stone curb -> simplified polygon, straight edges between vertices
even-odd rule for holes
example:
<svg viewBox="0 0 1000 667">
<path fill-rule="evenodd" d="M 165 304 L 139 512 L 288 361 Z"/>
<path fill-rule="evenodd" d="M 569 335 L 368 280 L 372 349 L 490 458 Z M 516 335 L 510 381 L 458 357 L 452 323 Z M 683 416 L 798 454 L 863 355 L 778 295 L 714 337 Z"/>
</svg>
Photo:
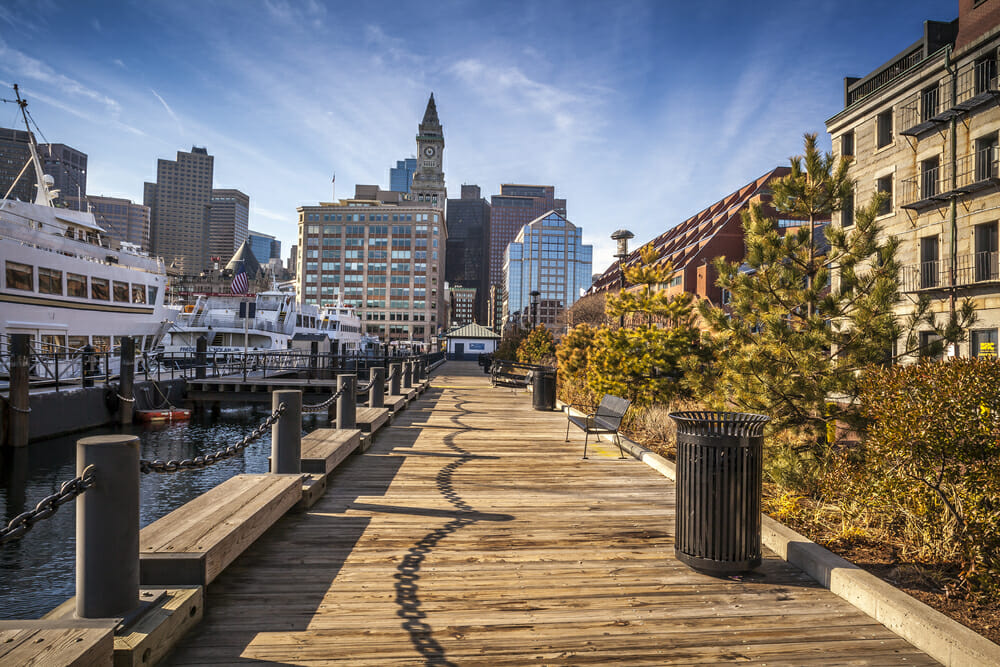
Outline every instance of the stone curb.
<svg viewBox="0 0 1000 667">
<path fill-rule="evenodd" d="M 833 553 L 762 513 L 762 543 L 786 561 L 802 570 L 826 588 L 933 658 L 950 667 L 986 667 L 1000 665 L 1000 646 Z M 621 445 L 633 456 L 672 481 L 676 480 L 676 464 L 622 436 Z M 561 410 L 566 407 L 561 401 L 556 403 Z"/>
</svg>

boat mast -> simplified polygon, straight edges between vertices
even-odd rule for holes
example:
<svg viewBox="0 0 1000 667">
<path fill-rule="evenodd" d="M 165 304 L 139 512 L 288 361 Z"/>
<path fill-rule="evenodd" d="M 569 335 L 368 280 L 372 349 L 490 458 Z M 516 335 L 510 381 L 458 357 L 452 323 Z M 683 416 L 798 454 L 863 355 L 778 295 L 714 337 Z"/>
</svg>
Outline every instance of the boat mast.
<svg viewBox="0 0 1000 667">
<path fill-rule="evenodd" d="M 13 84 L 13 88 L 16 96 L 16 104 L 19 106 L 28 136 L 28 143 L 32 161 L 36 174 L 37 192 L 34 204 L 51 207 L 54 196 L 49 189 L 38 154 L 36 142 L 33 134 L 31 131 L 26 110 L 27 102 L 20 97 L 18 84 Z"/>
</svg>

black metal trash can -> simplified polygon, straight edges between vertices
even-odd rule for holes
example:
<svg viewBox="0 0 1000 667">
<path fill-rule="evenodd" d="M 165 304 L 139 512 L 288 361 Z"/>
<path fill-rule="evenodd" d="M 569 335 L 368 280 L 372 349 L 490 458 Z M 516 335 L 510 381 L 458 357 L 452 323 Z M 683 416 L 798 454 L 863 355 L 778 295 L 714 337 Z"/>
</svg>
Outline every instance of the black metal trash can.
<svg viewBox="0 0 1000 667">
<path fill-rule="evenodd" d="M 732 574 L 753 569 L 761 565 L 761 493 L 763 428 L 770 418 L 763 415 L 729 412 L 689 411 L 670 414 L 677 426 L 676 509 L 675 553 L 678 559 L 695 569 L 715 574 Z"/>
<path fill-rule="evenodd" d="M 532 381 L 533 387 L 533 409 L 543 411 L 551 411 L 555 409 L 556 395 L 556 370 L 551 368 L 540 368 L 532 371 L 533 375 Z"/>
</svg>

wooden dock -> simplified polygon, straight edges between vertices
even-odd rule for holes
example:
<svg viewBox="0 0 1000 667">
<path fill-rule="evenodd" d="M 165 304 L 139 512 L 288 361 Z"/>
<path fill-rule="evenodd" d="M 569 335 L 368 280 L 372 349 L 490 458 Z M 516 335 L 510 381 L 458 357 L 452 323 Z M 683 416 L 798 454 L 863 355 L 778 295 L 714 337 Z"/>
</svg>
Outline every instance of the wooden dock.
<svg viewBox="0 0 1000 667">
<path fill-rule="evenodd" d="M 619 460 L 617 448 L 603 441 L 584 461 L 579 430 L 564 444 L 565 415 L 532 411 L 530 397 L 492 388 L 476 363 L 450 362 L 439 370 L 428 390 L 381 431 L 368 453 L 348 458 L 330 478 L 326 494 L 306 513 L 287 515 L 207 587 L 205 619 L 171 656 L 172 664 L 228 664 L 258 662 L 303 665 L 342 663 L 351 665 L 700 664 L 744 663 L 804 665 L 937 664 L 925 655 L 770 552 L 758 572 L 744 577 L 716 578 L 694 572 L 673 558 L 674 484 L 636 460 Z"/>
</svg>

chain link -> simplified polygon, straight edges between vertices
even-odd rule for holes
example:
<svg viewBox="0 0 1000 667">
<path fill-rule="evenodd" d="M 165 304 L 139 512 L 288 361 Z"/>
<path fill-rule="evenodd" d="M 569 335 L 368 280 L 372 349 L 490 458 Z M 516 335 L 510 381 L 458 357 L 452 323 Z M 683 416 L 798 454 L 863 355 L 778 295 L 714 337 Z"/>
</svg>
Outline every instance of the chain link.
<svg viewBox="0 0 1000 667">
<path fill-rule="evenodd" d="M 200 469 L 233 457 L 237 455 L 250 444 L 264 435 L 286 410 L 286 404 L 281 402 L 271 415 L 248 435 L 237 443 L 215 453 L 190 459 L 164 461 L 159 459 L 151 461 L 147 460 L 140 460 L 139 465 L 140 472 L 147 474 L 152 472 L 161 473 L 172 473 L 181 470 Z"/>
<path fill-rule="evenodd" d="M 360 395 L 368 393 L 374 385 L 376 379 L 371 379 L 367 384 L 357 387 L 356 392 Z"/>
<path fill-rule="evenodd" d="M 26 408 L 22 408 L 15 406 L 12 403 L 7 406 L 14 411 L 23 414 L 30 414 L 32 410 L 30 407 Z"/>
<path fill-rule="evenodd" d="M 322 403 L 313 405 L 303 404 L 302 409 L 302 413 L 317 413 L 325 410 L 335 401 L 343 395 L 345 387 L 341 387 Z"/>
<path fill-rule="evenodd" d="M 61 505 L 73 500 L 95 484 L 95 465 L 90 465 L 85 468 L 82 475 L 62 484 L 59 491 L 46 497 L 39 502 L 33 510 L 21 514 L 13 518 L 6 527 L 0 530 L 0 545 L 22 537 L 37 523 L 51 517 Z"/>
</svg>

